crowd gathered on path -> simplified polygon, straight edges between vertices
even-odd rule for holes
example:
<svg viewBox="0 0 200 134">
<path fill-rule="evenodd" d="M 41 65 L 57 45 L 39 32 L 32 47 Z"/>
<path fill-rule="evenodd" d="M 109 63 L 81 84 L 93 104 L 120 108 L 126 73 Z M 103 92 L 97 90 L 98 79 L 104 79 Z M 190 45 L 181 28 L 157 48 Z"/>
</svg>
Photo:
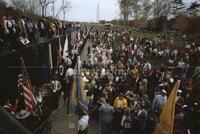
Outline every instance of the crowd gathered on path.
<svg viewBox="0 0 200 134">
<path fill-rule="evenodd" d="M 49 84 L 53 92 L 60 91 L 56 96 L 57 100 L 62 91 L 64 101 L 68 110 L 72 106 L 68 103 L 71 99 L 74 79 L 77 75 L 77 71 L 75 67 L 77 59 L 80 55 L 80 49 L 83 44 L 83 41 L 88 40 L 92 45 L 88 47 L 88 54 L 87 52 L 88 61 L 81 61 L 81 75 L 84 85 L 85 99 L 87 102 L 87 109 L 81 108 L 79 109 L 80 118 L 77 124 L 79 134 L 88 134 L 88 126 L 96 123 L 101 126 L 100 129 L 101 134 L 107 134 L 116 133 L 129 134 L 133 133 L 142 134 L 149 134 L 153 132 L 155 127 L 159 121 L 160 114 L 176 81 L 180 79 L 180 85 L 176 99 L 176 105 L 174 123 L 174 133 L 179 134 L 196 134 L 200 133 L 199 124 L 200 126 L 200 92 L 199 88 L 200 80 L 200 42 L 191 41 L 187 43 L 185 34 L 183 38 L 185 45 L 181 48 L 175 45 L 172 37 L 170 41 L 165 40 L 164 35 L 158 34 L 154 40 L 147 38 L 141 38 L 137 35 L 133 35 L 128 30 L 118 27 L 95 25 L 90 30 L 77 24 L 73 24 L 69 23 L 68 25 L 63 22 L 48 20 L 44 18 L 34 23 L 30 18 L 22 17 L 18 20 L 13 19 L 11 16 L 7 17 L 3 16 L 1 20 L 0 33 L 0 41 L 2 45 L 10 48 L 11 50 L 37 42 L 36 35 L 38 31 L 40 37 L 39 39 L 44 41 L 53 37 L 67 34 L 67 38 L 69 45 L 67 49 L 62 51 L 65 55 L 60 55 L 59 65 L 52 69 L 51 80 Z M 17 109 L 12 110 L 8 100 L 4 106 L 8 111 L 13 112 Z M 76 34 L 72 39 L 72 33 L 76 28 Z"/>
<path fill-rule="evenodd" d="M 129 31 L 126 31 L 121 28 L 109 28 L 105 26 L 93 28 L 88 39 L 94 44 L 88 48 L 88 54 L 89 64 L 83 61 L 82 68 L 82 77 L 85 83 L 85 91 L 89 106 L 88 114 L 90 120 L 85 118 L 85 115 L 83 111 L 80 121 L 81 125 L 84 121 L 85 128 L 79 130 L 86 132 L 88 121 L 91 126 L 94 120 L 100 122 L 100 130 L 101 134 L 118 133 L 128 134 L 133 133 L 149 134 L 154 131 L 154 127 L 158 124 L 161 111 L 166 103 L 173 86 L 177 80 L 181 80 L 176 99 L 176 106 L 174 124 L 174 133 L 200 133 L 198 128 L 200 119 L 199 90 L 199 62 L 200 46 L 199 42 L 186 42 L 183 48 L 178 47 L 171 41 L 167 41 L 163 39 L 163 35 L 158 34 L 154 40 L 147 38 L 140 38 L 136 35 L 129 34 Z"/>
<path fill-rule="evenodd" d="M 87 32 L 87 27 L 81 28 L 79 27 L 83 27 L 78 23 L 74 23 L 62 21 L 46 17 L 39 18 L 33 20 L 33 19 L 29 17 L 23 16 L 16 18 L 12 16 L 3 16 L 1 17 L 0 26 L 0 42 L 1 52 L 4 50 L 15 50 L 29 46 L 43 42 L 44 42 L 49 39 L 55 38 L 60 36 L 64 36 L 67 32 L 69 34 L 76 30 L 80 29 L 80 32 L 82 36 L 82 34 Z"/>
</svg>

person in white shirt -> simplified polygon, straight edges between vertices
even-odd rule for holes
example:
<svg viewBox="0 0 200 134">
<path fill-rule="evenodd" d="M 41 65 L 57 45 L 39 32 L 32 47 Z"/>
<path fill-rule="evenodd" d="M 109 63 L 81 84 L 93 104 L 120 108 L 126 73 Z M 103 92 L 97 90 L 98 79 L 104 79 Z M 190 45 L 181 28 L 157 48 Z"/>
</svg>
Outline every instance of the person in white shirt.
<svg viewBox="0 0 200 134">
<path fill-rule="evenodd" d="M 66 76 L 65 74 L 67 82 L 69 85 L 70 88 L 73 81 L 73 78 L 74 72 L 73 68 L 69 67 L 66 72 Z"/>
<path fill-rule="evenodd" d="M 103 78 L 106 74 L 106 70 L 107 69 L 103 68 L 101 70 L 101 78 Z"/>
<path fill-rule="evenodd" d="M 87 112 L 83 110 L 81 110 L 80 113 L 80 118 L 78 122 L 78 134 L 87 134 L 88 128 L 89 116 Z"/>
<path fill-rule="evenodd" d="M 51 104 L 51 105 L 53 109 L 57 109 L 59 105 L 59 98 L 61 91 L 61 87 L 62 89 L 61 83 L 59 82 L 57 77 L 55 76 L 54 75 L 50 83 L 50 86 L 53 92 L 53 96 L 54 96 L 52 101 Z"/>
<path fill-rule="evenodd" d="M 65 77 L 66 83 L 67 84 L 66 87 L 64 87 L 68 95 L 67 99 L 64 101 L 68 102 L 69 96 L 71 93 L 71 92 L 73 81 L 74 76 L 73 78 L 74 74 L 74 72 L 73 68 L 69 67 L 66 71 Z"/>
<path fill-rule="evenodd" d="M 54 93 L 60 90 L 61 90 L 61 84 L 60 83 L 55 76 L 54 76 L 50 83 L 51 88 Z"/>
<path fill-rule="evenodd" d="M 72 77 L 73 77 L 74 72 L 73 68 L 69 67 L 66 72 L 66 78 L 68 79 Z"/>
<path fill-rule="evenodd" d="M 147 70 L 145 69 L 150 70 L 151 70 L 152 66 L 149 62 L 146 62 L 144 65 L 144 70 Z"/>
<path fill-rule="evenodd" d="M 159 114 L 161 111 L 163 107 L 167 101 L 167 94 L 166 96 L 167 92 L 163 89 L 161 95 L 156 95 L 154 98 L 152 105 L 152 109 L 154 112 Z"/>
</svg>

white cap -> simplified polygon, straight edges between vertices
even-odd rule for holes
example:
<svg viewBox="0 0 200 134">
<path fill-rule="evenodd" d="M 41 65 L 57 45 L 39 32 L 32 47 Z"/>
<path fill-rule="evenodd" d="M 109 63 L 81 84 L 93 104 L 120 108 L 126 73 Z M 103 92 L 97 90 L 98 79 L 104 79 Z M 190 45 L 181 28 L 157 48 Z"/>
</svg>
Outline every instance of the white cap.
<svg viewBox="0 0 200 134">
<path fill-rule="evenodd" d="M 162 92 L 163 93 L 167 94 L 166 90 L 163 89 Z"/>
<path fill-rule="evenodd" d="M 183 105 L 182 109 L 183 108 L 187 108 L 188 106 L 187 105 Z"/>
<path fill-rule="evenodd" d="M 183 92 L 180 90 L 176 91 L 181 94 Z"/>
<path fill-rule="evenodd" d="M 174 83 L 174 79 L 172 78 L 170 78 L 170 82 L 173 83 Z"/>
</svg>

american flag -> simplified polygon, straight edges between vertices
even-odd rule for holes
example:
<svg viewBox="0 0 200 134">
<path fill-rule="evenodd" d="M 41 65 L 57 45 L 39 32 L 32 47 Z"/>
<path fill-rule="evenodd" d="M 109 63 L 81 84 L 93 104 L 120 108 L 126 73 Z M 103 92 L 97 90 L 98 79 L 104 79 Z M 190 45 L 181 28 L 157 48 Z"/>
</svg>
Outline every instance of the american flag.
<svg viewBox="0 0 200 134">
<path fill-rule="evenodd" d="M 22 62 L 22 72 L 23 73 L 19 74 L 18 79 L 18 87 L 22 89 L 23 91 L 24 100 L 25 104 L 27 110 L 34 114 L 35 114 L 35 113 L 37 106 L 37 101 L 34 95 L 32 86 L 29 78 L 25 68 L 24 62 Z"/>
</svg>

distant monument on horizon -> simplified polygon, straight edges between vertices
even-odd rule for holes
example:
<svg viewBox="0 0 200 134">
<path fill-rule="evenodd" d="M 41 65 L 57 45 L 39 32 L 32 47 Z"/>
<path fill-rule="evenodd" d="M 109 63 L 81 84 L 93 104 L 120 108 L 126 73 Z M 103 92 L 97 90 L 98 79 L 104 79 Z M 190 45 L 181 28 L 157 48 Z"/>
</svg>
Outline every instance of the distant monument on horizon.
<svg viewBox="0 0 200 134">
<path fill-rule="evenodd" d="M 99 16 L 100 18 L 99 11 L 99 7 L 100 9 L 99 4 L 99 0 L 97 2 L 97 17 L 96 15 L 97 19 L 96 17 L 97 21 L 96 19 L 97 23 L 99 23 Z"/>
</svg>

